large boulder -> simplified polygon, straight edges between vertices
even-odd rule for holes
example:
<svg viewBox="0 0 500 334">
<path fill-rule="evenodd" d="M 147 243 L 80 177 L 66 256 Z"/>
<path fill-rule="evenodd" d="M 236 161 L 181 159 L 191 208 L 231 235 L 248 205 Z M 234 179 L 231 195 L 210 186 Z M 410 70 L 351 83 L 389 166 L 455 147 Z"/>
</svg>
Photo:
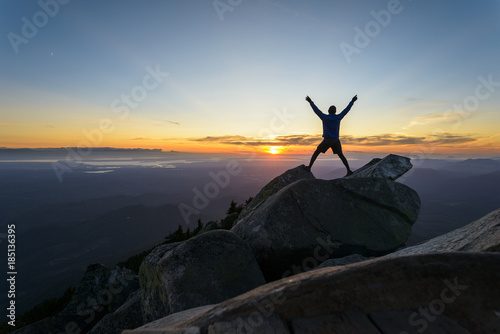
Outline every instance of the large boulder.
<svg viewBox="0 0 500 334">
<path fill-rule="evenodd" d="M 145 320 L 151 321 L 172 313 L 200 306 L 217 303 L 243 293 L 265 283 L 263 276 L 248 244 L 230 231 L 217 230 L 204 233 L 178 244 L 161 246 L 154 250 L 142 263 L 139 272 L 139 278 L 141 287 L 143 315 Z"/>
<path fill-rule="evenodd" d="M 260 192 L 247 204 L 239 215 L 240 220 L 256 208 L 268 198 L 286 186 L 299 180 L 304 179 L 315 179 L 314 175 L 310 171 L 306 171 L 305 167 L 306 166 L 302 165 L 289 170 L 278 176 L 272 180 L 262 188 Z"/>
<path fill-rule="evenodd" d="M 72 333 L 86 333 L 100 321 L 105 316 L 117 310 L 127 299 L 133 292 L 139 289 L 138 277 L 130 270 L 117 267 L 112 270 L 100 264 L 92 264 L 88 266 L 84 275 L 80 281 L 72 298 L 68 304 L 60 313 L 33 324 L 13 332 L 19 334 L 60 333 L 74 332 Z"/>
<path fill-rule="evenodd" d="M 378 158 L 373 159 L 368 163 L 354 172 L 354 173 L 346 178 L 365 178 L 369 177 L 384 178 L 391 180 L 395 180 L 404 174 L 413 167 L 409 158 L 397 155 L 391 154 L 382 159 Z"/>
<path fill-rule="evenodd" d="M 165 315 L 163 308 L 157 310 L 155 306 L 160 303 L 166 303 L 168 297 L 164 289 L 162 282 L 162 272 L 158 266 L 158 264 L 166 253 L 180 245 L 180 241 L 176 243 L 165 244 L 154 248 L 144 259 L 141 264 L 139 271 L 139 278 L 141 293 L 141 306 L 144 320 L 149 321 L 156 319 Z"/>
<path fill-rule="evenodd" d="M 411 232 L 412 225 L 417 219 L 420 207 L 420 199 L 416 192 L 405 185 L 382 178 L 345 178 L 332 180 L 306 179 L 294 182 L 270 197 L 231 228 L 233 232 L 248 242 L 267 279 L 272 280 L 297 272 L 312 268 L 328 258 L 341 257 L 355 253 L 365 256 L 379 256 L 391 252 L 404 245 Z"/>
<path fill-rule="evenodd" d="M 402 249 L 391 255 L 410 254 L 417 254 L 435 252 L 464 251 L 475 252 L 500 252 L 500 208 L 475 221 L 463 227 L 437 237 L 418 245 Z"/>
<path fill-rule="evenodd" d="M 498 289 L 500 277 L 500 253 L 474 253 L 456 252 L 452 253 L 437 253 L 405 256 L 385 257 L 340 267 L 330 267 L 311 271 L 270 283 L 219 304 L 172 315 L 123 334 L 151 333 L 155 330 L 164 333 L 292 333 L 296 334 L 311 333 L 364 333 L 369 334 L 392 333 L 417 333 L 482 334 L 500 332 L 500 293 Z"/>
</svg>

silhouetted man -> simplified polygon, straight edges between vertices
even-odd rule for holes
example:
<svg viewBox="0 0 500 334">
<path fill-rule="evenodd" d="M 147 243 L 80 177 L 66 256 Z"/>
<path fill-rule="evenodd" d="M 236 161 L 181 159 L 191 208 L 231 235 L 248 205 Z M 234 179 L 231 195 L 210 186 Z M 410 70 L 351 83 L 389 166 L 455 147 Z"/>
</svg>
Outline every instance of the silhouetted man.
<svg viewBox="0 0 500 334">
<path fill-rule="evenodd" d="M 310 98 L 308 95 L 305 100 L 308 101 L 314 111 L 322 121 L 323 125 L 323 135 L 324 139 L 318 146 L 316 150 L 313 154 L 310 161 L 309 166 L 305 167 L 309 172 L 320 152 L 321 153 L 325 153 L 330 148 L 332 149 L 333 153 L 338 155 L 347 169 L 346 177 L 353 173 L 350 168 L 347 160 L 343 154 L 341 144 L 339 137 L 340 122 L 343 118 L 350 110 L 353 104 L 358 99 L 356 94 L 348 105 L 340 114 L 336 114 L 336 106 L 331 106 L 328 111 L 328 115 L 321 112 Z"/>
</svg>

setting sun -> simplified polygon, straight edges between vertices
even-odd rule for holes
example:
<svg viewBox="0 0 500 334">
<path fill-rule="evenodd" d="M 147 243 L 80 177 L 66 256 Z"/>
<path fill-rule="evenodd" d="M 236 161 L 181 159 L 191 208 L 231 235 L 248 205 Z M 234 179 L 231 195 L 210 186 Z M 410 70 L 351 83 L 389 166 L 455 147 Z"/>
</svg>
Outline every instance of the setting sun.
<svg viewBox="0 0 500 334">
<path fill-rule="evenodd" d="M 278 154 L 282 152 L 282 147 L 280 146 L 271 146 L 267 151 L 268 153 L 273 154 L 273 155 Z"/>
</svg>

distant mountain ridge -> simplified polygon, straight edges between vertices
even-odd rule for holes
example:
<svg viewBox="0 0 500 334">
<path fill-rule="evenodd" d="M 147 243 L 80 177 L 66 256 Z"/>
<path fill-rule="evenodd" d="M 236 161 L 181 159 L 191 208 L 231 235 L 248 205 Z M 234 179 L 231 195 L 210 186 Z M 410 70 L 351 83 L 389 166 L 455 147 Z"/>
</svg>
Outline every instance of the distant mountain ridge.
<svg viewBox="0 0 500 334">
<path fill-rule="evenodd" d="M 457 162 L 457 164 L 462 165 L 470 165 L 479 166 L 477 165 L 483 166 L 487 165 L 491 166 L 495 166 L 500 168 L 500 161 L 492 159 L 482 158 L 471 158 L 461 161 Z"/>
<path fill-rule="evenodd" d="M 45 148 L 12 148 L 0 147 L 0 153 L 12 153 L 17 152 L 22 153 L 45 152 L 67 152 L 72 150 L 76 152 L 80 151 L 80 148 L 76 147 L 67 147 Z M 135 148 L 125 148 L 103 147 L 92 147 L 92 151 L 107 152 L 107 151 L 118 152 L 162 152 L 162 149 L 157 149 Z"/>
<path fill-rule="evenodd" d="M 467 159 L 462 161 L 456 162 L 454 166 L 458 172 L 464 172 L 477 173 L 479 172 L 483 174 L 487 174 L 495 171 L 500 170 L 500 161 L 498 160 L 480 158 L 478 159 Z"/>
</svg>

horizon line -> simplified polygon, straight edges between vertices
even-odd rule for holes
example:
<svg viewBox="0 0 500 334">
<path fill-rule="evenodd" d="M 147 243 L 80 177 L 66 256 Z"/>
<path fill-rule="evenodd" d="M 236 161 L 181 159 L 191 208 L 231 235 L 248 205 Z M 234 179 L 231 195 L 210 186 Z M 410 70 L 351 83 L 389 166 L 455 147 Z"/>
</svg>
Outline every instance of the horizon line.
<svg viewBox="0 0 500 334">
<path fill-rule="evenodd" d="M 204 152 L 200 151 L 196 152 L 185 151 L 167 150 L 159 148 L 146 148 L 134 147 L 130 148 L 110 147 L 94 147 L 90 150 L 89 154 L 93 151 L 102 153 L 105 152 L 125 152 L 148 153 L 161 153 L 166 154 L 170 153 L 191 155 L 195 154 L 206 155 L 247 155 L 251 154 L 273 158 L 278 158 L 281 156 L 311 155 L 313 153 L 307 153 L 293 152 L 289 153 L 283 152 L 279 154 L 272 154 L 265 152 L 247 151 L 236 151 L 230 152 L 226 151 L 214 152 Z M 472 159 L 479 157 L 488 157 L 494 160 L 500 160 L 500 153 L 495 154 L 479 153 L 474 154 L 460 153 L 432 153 L 420 154 L 417 152 L 399 153 L 350 150 L 345 150 L 345 154 L 360 155 L 368 155 L 377 156 L 393 154 L 410 156 L 413 159 L 422 159 L 468 157 Z M 0 147 L 0 153 L 7 151 L 12 152 L 20 151 L 43 152 L 68 152 L 72 150 L 77 151 L 79 147 L 63 146 L 57 147 L 36 147 L 32 148 L 28 147 L 15 148 L 9 147 Z M 330 154 L 324 154 L 323 156 L 333 156 Z"/>
</svg>

